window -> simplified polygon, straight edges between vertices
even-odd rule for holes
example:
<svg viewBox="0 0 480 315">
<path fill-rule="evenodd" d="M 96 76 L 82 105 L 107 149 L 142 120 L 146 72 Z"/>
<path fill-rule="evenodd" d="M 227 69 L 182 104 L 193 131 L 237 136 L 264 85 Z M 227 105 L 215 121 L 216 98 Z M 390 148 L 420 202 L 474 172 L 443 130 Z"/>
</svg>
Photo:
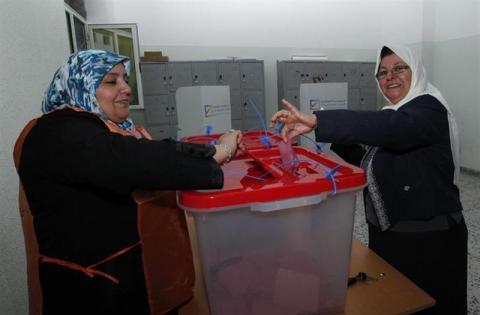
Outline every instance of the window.
<svg viewBox="0 0 480 315">
<path fill-rule="evenodd" d="M 71 53 L 81 50 L 87 49 L 86 22 L 86 20 L 79 14 L 67 4 L 65 4 L 66 21 L 69 37 L 70 49 Z"/>
<path fill-rule="evenodd" d="M 132 90 L 132 96 L 130 101 L 131 107 L 134 109 L 143 108 L 143 98 L 140 75 L 139 64 L 139 50 L 137 30 L 136 24 L 88 24 L 89 47 L 97 49 L 110 50 L 129 57 L 131 61 L 131 68 L 129 80 L 129 84 Z"/>
<path fill-rule="evenodd" d="M 129 57 L 131 61 L 131 68 L 129 80 L 129 84 L 132 90 L 132 94 L 130 102 L 131 109 L 143 109 L 143 97 L 140 72 L 139 67 L 139 53 L 138 36 L 136 24 L 87 24 L 87 20 L 68 4 L 65 2 L 66 23 L 69 37 L 70 49 L 71 53 L 90 48 L 109 50 Z M 79 7 L 82 8 L 83 4 L 82 2 Z"/>
</svg>

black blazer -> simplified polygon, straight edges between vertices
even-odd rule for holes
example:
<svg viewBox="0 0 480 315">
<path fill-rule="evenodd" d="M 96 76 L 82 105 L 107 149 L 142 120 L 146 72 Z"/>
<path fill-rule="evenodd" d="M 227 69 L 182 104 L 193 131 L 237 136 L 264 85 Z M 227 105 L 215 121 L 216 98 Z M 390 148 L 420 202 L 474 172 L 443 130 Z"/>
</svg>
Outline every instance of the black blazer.
<svg viewBox="0 0 480 315">
<path fill-rule="evenodd" d="M 454 166 L 450 142 L 447 111 L 437 99 L 430 95 L 422 95 L 411 100 L 397 110 L 365 111 L 335 110 L 314 112 L 317 117 L 316 140 L 320 142 L 328 142 L 342 144 L 363 144 L 379 147 L 372 161 L 373 172 L 392 224 L 405 220 L 426 220 L 436 215 L 462 211 L 458 187 L 453 183 Z M 358 150 L 355 157 L 350 156 L 350 161 L 358 161 Z M 345 146 L 338 146 L 345 151 Z"/>
</svg>

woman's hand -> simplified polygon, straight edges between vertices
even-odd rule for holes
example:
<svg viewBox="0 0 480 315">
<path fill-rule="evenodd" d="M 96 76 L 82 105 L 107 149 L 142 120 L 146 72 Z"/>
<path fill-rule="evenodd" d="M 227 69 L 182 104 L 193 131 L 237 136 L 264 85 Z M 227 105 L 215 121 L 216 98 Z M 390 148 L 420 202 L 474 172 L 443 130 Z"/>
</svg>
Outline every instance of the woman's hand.
<svg viewBox="0 0 480 315">
<path fill-rule="evenodd" d="M 282 123 L 284 125 L 281 131 L 281 135 L 284 141 L 286 142 L 294 137 L 311 131 L 315 128 L 317 124 L 317 120 L 315 114 L 308 114 L 300 112 L 296 107 L 284 99 L 282 99 L 282 103 L 287 108 L 279 111 L 272 116 L 270 124 L 271 129 L 277 123 Z"/>
<path fill-rule="evenodd" d="M 213 157 L 219 164 L 228 163 L 232 159 L 244 153 L 245 148 L 242 139 L 242 132 L 233 130 L 222 135 L 217 141 L 216 148 L 216 152 Z"/>
</svg>

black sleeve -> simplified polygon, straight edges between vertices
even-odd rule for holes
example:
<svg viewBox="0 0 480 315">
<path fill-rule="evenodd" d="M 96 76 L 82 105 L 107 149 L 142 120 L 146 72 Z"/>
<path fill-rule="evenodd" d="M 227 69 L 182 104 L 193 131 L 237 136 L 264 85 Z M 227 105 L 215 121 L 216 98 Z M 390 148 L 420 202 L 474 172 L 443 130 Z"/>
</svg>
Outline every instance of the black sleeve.
<svg viewBox="0 0 480 315">
<path fill-rule="evenodd" d="M 359 144 L 349 144 L 335 143 L 331 143 L 330 149 L 343 159 L 348 163 L 358 166 L 360 166 L 363 157 L 365 153 L 365 149 Z"/>
<path fill-rule="evenodd" d="M 392 110 L 369 111 L 336 110 L 316 111 L 317 125 L 315 132 L 317 141 L 324 142 L 349 144 L 356 143 L 385 147 L 394 150 L 404 150 L 443 141 L 448 125 L 447 111 L 437 99 L 429 95 L 423 95 L 412 100 L 396 111 Z"/>
<path fill-rule="evenodd" d="M 24 144 L 21 163 L 21 169 L 29 169 L 43 178 L 64 183 L 109 190 L 119 193 L 125 193 L 136 188 L 151 189 L 196 189 L 219 188 L 223 187 L 223 174 L 221 168 L 212 157 L 215 152 L 215 146 L 181 143 L 172 140 L 154 141 L 111 133 L 101 120 L 92 114 L 84 113 L 76 113 L 68 115 L 59 115 L 39 121 L 36 127 L 32 129 Z"/>
</svg>

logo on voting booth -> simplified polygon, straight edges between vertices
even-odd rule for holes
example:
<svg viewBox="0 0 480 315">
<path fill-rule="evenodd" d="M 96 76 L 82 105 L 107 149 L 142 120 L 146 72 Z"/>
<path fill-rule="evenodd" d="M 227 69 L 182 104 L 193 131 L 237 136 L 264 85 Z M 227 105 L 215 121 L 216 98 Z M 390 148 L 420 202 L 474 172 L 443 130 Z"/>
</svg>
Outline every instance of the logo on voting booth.
<svg viewBox="0 0 480 315">
<path fill-rule="evenodd" d="M 204 105 L 204 117 L 206 118 L 215 116 L 222 115 L 230 114 L 230 106 L 231 105 L 227 104 L 222 105 L 218 104 L 216 105 Z"/>
</svg>

